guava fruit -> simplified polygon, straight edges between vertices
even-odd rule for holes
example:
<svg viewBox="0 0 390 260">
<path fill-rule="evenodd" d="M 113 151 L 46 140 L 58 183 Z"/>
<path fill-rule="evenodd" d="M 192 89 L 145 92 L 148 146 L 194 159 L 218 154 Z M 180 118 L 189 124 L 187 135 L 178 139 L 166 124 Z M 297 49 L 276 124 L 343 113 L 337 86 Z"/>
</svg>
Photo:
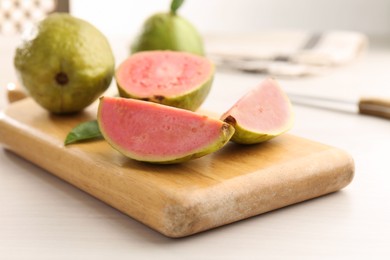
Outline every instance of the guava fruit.
<svg viewBox="0 0 390 260">
<path fill-rule="evenodd" d="M 183 52 L 169 51 L 144 51 L 132 55 L 125 60 L 117 69 L 115 76 L 120 96 L 125 97 L 145 100 L 194 111 L 202 104 L 208 95 L 212 84 L 215 69 L 213 63 L 207 58 L 192 54 Z"/>
<path fill-rule="evenodd" d="M 222 115 L 221 119 L 235 127 L 235 132 L 231 140 L 234 142 L 244 144 L 253 144 L 263 142 L 271 139 L 287 131 L 293 126 L 294 120 L 294 115 L 292 110 L 292 106 L 287 96 L 279 86 L 275 80 L 271 79 L 266 79 L 255 88 L 247 93 L 240 99 L 226 112 Z"/>
<path fill-rule="evenodd" d="M 180 163 L 188 160 L 198 158 L 218 150 L 226 144 L 234 133 L 234 128 L 230 125 L 220 120 L 211 118 L 191 111 L 168 106 L 146 101 L 116 97 L 101 97 L 98 110 L 98 121 L 100 130 L 103 136 L 110 145 L 124 155 L 135 160 L 153 163 L 166 164 Z"/>
<path fill-rule="evenodd" d="M 148 50 L 168 50 L 188 52 L 199 55 L 204 55 L 204 48 L 202 38 L 200 34 L 190 22 L 176 13 L 177 10 L 181 5 L 183 1 L 177 1 L 173 0 L 171 6 L 171 12 L 157 13 L 148 18 L 144 23 L 139 34 L 136 38 L 131 47 L 131 53 Z"/>
<path fill-rule="evenodd" d="M 89 105 L 101 95 L 109 86 L 115 71 L 114 57 L 110 46 L 106 38 L 97 28 L 85 21 L 64 13 L 55 13 L 50 15 L 38 24 L 31 34 L 16 50 L 14 58 L 14 64 L 22 85 L 26 88 L 30 96 L 43 107 L 54 113 L 61 114 L 77 112 Z"/>
</svg>

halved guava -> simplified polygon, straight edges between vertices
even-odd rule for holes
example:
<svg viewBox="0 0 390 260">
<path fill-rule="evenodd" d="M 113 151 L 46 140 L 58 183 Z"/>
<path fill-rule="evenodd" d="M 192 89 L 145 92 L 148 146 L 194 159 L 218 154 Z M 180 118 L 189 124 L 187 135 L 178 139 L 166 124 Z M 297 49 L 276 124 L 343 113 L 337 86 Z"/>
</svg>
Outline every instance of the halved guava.
<svg viewBox="0 0 390 260">
<path fill-rule="evenodd" d="M 192 54 L 182 52 L 168 51 L 147 51 L 137 53 L 132 55 L 121 64 L 117 70 L 115 76 L 120 96 L 130 98 L 139 99 L 195 111 L 204 101 L 209 93 L 212 83 L 215 69 L 213 63 L 207 58 Z"/>
<path fill-rule="evenodd" d="M 111 146 L 126 156 L 135 160 L 162 164 L 177 163 L 201 157 L 217 150 L 224 146 L 230 139 L 234 132 L 234 128 L 230 125 L 220 120 L 207 117 L 194 112 L 150 102 L 132 99 L 113 97 L 101 97 L 98 112 L 98 119 L 99 127 L 104 137 Z"/>
<path fill-rule="evenodd" d="M 222 115 L 221 119 L 235 127 L 235 132 L 231 140 L 234 142 L 244 144 L 253 144 L 263 142 L 271 139 L 289 130 L 293 126 L 294 120 L 294 116 L 291 103 L 286 95 L 275 80 L 271 79 L 266 79 L 255 88 L 246 94 L 230 109 Z"/>
</svg>

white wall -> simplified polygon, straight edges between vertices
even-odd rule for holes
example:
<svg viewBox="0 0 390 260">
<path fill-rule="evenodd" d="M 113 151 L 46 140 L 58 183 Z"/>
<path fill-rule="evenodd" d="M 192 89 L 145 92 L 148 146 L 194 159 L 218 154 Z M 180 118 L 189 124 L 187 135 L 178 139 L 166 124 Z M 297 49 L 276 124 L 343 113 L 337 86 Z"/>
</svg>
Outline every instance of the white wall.
<svg viewBox="0 0 390 260">
<path fill-rule="evenodd" d="M 318 31 L 330 29 L 347 29 L 358 30 L 368 34 L 390 34 L 390 0 L 186 0 L 179 13 L 191 21 L 202 33 L 215 32 L 223 32 L 252 31 L 276 28 L 282 29 L 291 28 L 300 28 Z M 155 12 L 167 10 L 170 4 L 170 0 L 133 0 L 129 1 L 119 0 L 70 0 L 71 12 L 76 16 L 88 20 L 108 35 L 135 35 L 144 19 Z"/>
</svg>

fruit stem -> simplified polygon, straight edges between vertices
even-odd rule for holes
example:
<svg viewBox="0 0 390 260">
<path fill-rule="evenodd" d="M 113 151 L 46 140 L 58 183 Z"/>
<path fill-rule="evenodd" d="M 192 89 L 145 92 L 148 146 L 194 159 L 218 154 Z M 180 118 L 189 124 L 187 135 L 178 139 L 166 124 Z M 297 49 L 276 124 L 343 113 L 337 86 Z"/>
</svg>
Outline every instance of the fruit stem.
<svg viewBox="0 0 390 260">
<path fill-rule="evenodd" d="M 184 1 L 185 0 L 172 0 L 171 4 L 170 9 L 171 14 L 176 15 L 177 10 L 180 8 Z"/>
</svg>

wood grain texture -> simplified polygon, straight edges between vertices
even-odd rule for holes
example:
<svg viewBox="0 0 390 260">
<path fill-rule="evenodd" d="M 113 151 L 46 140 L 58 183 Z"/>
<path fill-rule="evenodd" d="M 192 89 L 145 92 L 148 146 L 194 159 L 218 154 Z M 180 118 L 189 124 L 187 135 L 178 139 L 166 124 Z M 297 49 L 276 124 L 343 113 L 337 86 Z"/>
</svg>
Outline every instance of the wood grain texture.
<svg viewBox="0 0 390 260">
<path fill-rule="evenodd" d="M 92 106 L 88 111 L 72 116 L 57 116 L 49 114 L 28 98 L 14 103 L 0 115 L 0 142 L 4 146 L 66 181 L 150 227 L 169 237 L 182 237 L 233 222 L 339 190 L 349 184 L 353 180 L 354 166 L 352 158 L 342 150 L 295 136 L 286 134 L 261 145 L 244 146 L 231 143 L 218 152 L 192 161 L 177 165 L 153 165 L 134 161 L 123 156 L 113 149 L 103 140 L 72 145 L 64 147 L 63 142 L 67 133 L 80 122 L 96 118 L 96 107 Z"/>
</svg>

